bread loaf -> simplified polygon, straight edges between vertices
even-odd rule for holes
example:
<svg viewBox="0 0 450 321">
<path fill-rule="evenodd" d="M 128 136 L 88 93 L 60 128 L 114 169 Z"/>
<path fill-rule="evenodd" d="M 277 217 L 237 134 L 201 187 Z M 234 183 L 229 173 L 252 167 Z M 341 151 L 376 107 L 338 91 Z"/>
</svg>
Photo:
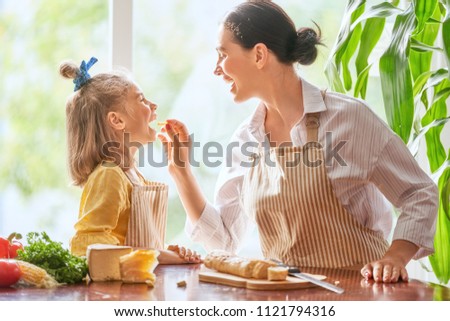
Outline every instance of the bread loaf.
<svg viewBox="0 0 450 321">
<path fill-rule="evenodd" d="M 268 270 L 268 280 L 272 281 L 276 281 L 285 280 L 288 274 L 288 268 L 286 267 L 277 266 L 275 267 L 270 267 Z"/>
<path fill-rule="evenodd" d="M 264 279 L 268 279 L 268 268 L 276 266 L 274 262 L 266 260 L 244 258 L 222 251 L 214 251 L 205 256 L 204 263 L 207 268 L 216 270 L 220 272 L 231 274 L 247 278 Z"/>
</svg>

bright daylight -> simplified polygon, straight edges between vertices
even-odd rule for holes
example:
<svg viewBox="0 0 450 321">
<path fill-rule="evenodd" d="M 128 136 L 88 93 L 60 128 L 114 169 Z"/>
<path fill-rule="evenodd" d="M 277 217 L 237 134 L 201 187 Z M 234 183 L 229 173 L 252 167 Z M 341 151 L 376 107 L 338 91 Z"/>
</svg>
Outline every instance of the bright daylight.
<svg viewBox="0 0 450 321">
<path fill-rule="evenodd" d="M 109 305 L 92 313 L 99 318 L 110 316 L 183 317 L 191 320 L 210 316 L 242 320 L 255 317 L 350 317 L 349 310 L 333 301 L 361 301 L 360 308 L 374 310 L 377 317 L 413 317 L 413 301 L 441 301 L 450 301 L 450 75 L 450 0 L 315 0 L 214 0 L 94 0 L 90 1 L 22 0 L 0 0 L 0 305 L 26 300 L 17 317 L 44 317 L 44 306 L 34 305 L 37 301 L 53 302 L 62 311 L 76 306 L 73 318 L 87 317 L 78 301 L 103 301 Z M 404 301 L 396 311 L 373 306 L 373 301 Z M 158 303 L 143 305 L 139 301 L 177 301 L 176 309 Z M 257 305 L 245 305 L 245 301 L 259 301 Z"/>
</svg>

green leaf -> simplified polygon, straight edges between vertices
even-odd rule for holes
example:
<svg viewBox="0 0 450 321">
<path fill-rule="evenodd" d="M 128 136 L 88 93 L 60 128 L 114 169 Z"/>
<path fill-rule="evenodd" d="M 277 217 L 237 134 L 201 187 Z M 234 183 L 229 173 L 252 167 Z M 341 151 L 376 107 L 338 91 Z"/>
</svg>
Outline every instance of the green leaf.
<svg viewBox="0 0 450 321">
<path fill-rule="evenodd" d="M 434 72 L 432 71 L 425 71 L 415 80 L 413 90 L 413 96 L 416 97 L 422 90 L 424 86 L 430 77 Z"/>
<path fill-rule="evenodd" d="M 356 97 L 359 93 L 363 99 L 365 99 L 367 87 L 367 76 L 360 74 L 365 70 L 368 65 L 368 59 L 371 53 L 375 47 L 379 40 L 383 31 L 385 24 L 385 18 L 370 18 L 365 22 L 361 38 L 359 50 L 355 62 L 356 69 L 358 77 L 357 84 L 354 86 L 360 85 L 361 87 L 357 91 L 355 87 L 355 95 Z M 366 79 L 362 82 L 361 79 Z"/>
<path fill-rule="evenodd" d="M 325 73 L 332 89 L 333 90 L 337 92 L 345 93 L 346 92 L 343 84 L 339 76 L 339 74 L 335 65 L 334 62 L 330 61 L 326 66 Z"/>
<path fill-rule="evenodd" d="M 434 273 L 440 282 L 445 284 L 449 282 L 450 278 L 450 212 L 449 208 L 450 188 L 450 167 L 447 167 L 439 178 L 438 187 L 440 192 L 439 199 L 439 206 L 435 237 L 434 240 L 435 253 L 428 257 L 433 268 Z"/>
<path fill-rule="evenodd" d="M 415 13 L 417 21 L 417 33 L 423 32 L 422 31 L 425 26 L 425 24 L 433 14 L 437 6 L 438 1 L 436 0 L 414 0 Z"/>
<path fill-rule="evenodd" d="M 420 129 L 419 133 L 408 143 L 408 148 L 410 151 L 412 155 L 416 156 L 418 152 L 419 148 L 419 145 L 420 141 L 423 137 L 430 129 L 435 127 L 442 126 L 447 123 L 450 119 L 450 116 L 443 118 L 437 119 L 433 121 L 429 124 Z"/>
<path fill-rule="evenodd" d="M 447 98 L 450 94 L 450 87 L 447 87 L 442 90 L 438 91 L 435 95 L 433 99 L 433 104 L 442 99 L 447 99 Z"/>
<path fill-rule="evenodd" d="M 352 82 L 351 73 L 349 67 L 349 63 L 351 58 L 355 52 L 361 38 L 362 30 L 361 25 L 358 25 L 353 31 L 351 35 L 350 39 L 347 45 L 346 50 L 342 57 L 342 71 L 345 89 L 348 91 L 352 88 Z"/>
<path fill-rule="evenodd" d="M 344 55 L 346 48 L 351 36 L 350 27 L 354 20 L 354 16 L 355 12 L 361 12 L 363 11 L 366 0 L 349 0 L 346 8 L 338 36 L 336 42 L 331 51 L 329 59 L 325 67 L 325 73 L 327 77 L 329 83 L 332 88 L 337 91 L 345 93 L 344 85 L 340 79 L 340 74 L 339 74 L 342 56 Z"/>
<path fill-rule="evenodd" d="M 427 154 L 431 171 L 434 172 L 443 164 L 447 157 L 446 152 L 440 138 L 441 133 L 443 129 L 443 125 L 434 127 L 427 132 L 425 136 L 427 148 Z M 445 99 L 446 97 L 444 94 L 439 100 L 433 99 L 435 101 L 427 111 L 422 120 L 422 125 L 425 126 L 431 123 L 436 119 L 444 118 L 448 116 L 447 111 L 447 107 Z M 434 87 L 434 96 L 436 97 L 438 93 L 446 91 L 446 88 L 450 87 L 450 81 L 446 78 Z"/>
<path fill-rule="evenodd" d="M 417 40 L 413 38 L 411 40 L 411 49 L 416 51 L 419 52 L 424 52 L 433 51 L 442 52 L 443 50 L 442 48 L 434 46 L 428 45 Z"/>
<path fill-rule="evenodd" d="M 388 2 L 383 2 L 383 3 L 373 6 L 368 9 L 357 19 L 353 22 L 351 29 L 355 28 L 358 24 L 367 19 L 374 18 L 385 18 L 390 16 L 394 14 L 399 14 L 403 11 L 401 9 L 395 6 Z"/>
<path fill-rule="evenodd" d="M 369 73 L 370 69 L 372 65 L 368 65 L 358 76 L 356 84 L 355 83 L 354 97 L 358 97 L 360 95 L 362 99 L 365 99 L 366 90 Z"/>
<path fill-rule="evenodd" d="M 450 1 L 447 0 L 445 3 L 446 5 L 446 16 L 443 22 L 442 23 L 442 35 L 443 47 L 447 64 L 448 70 L 450 70 Z"/>
<path fill-rule="evenodd" d="M 411 133 L 414 115 L 414 102 L 412 81 L 408 58 L 408 51 L 410 35 L 415 26 L 415 17 L 412 4 L 403 14 L 397 16 L 393 30 L 392 40 L 390 45 L 380 59 L 380 78 L 382 86 L 384 104 L 388 123 L 390 126 L 400 137 L 406 144 L 409 140 Z"/>
<path fill-rule="evenodd" d="M 346 14 L 350 16 L 349 17 L 348 22 L 343 24 L 341 28 L 342 33 L 339 34 L 335 52 L 335 58 L 336 66 L 339 66 L 342 59 L 342 57 L 347 49 L 348 44 L 352 36 L 352 32 L 356 26 L 351 27 L 353 22 L 364 12 L 365 4 L 366 1 L 355 1 L 349 0 L 348 10 Z M 346 29 L 342 29 L 343 26 Z"/>
<path fill-rule="evenodd" d="M 421 100 L 427 110 L 429 109 L 429 105 L 427 91 L 428 89 L 436 87 L 441 82 L 448 77 L 448 73 L 447 69 L 442 68 L 434 72 L 431 72 L 431 76 L 427 76 L 429 77 L 425 87 L 424 85 L 419 92 L 420 96 L 421 96 Z"/>
<path fill-rule="evenodd" d="M 433 47 L 434 44 L 439 32 L 440 24 L 431 23 L 427 23 L 420 30 L 420 32 L 416 32 L 411 39 L 411 49 L 415 49 L 410 52 L 409 60 L 412 73 L 413 79 L 415 79 L 424 72 L 430 70 L 431 65 L 431 61 L 433 53 L 430 49 L 438 47 Z M 440 19 L 441 13 L 439 6 L 435 6 L 436 10 L 433 14 L 433 18 Z"/>
</svg>

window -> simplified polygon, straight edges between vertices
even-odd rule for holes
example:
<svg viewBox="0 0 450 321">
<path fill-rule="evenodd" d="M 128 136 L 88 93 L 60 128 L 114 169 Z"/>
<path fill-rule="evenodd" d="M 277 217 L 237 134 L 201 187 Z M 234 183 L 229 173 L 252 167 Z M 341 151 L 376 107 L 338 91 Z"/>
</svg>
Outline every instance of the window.
<svg viewBox="0 0 450 321">
<path fill-rule="evenodd" d="M 109 6 L 112 2 L 96 0 L 86 2 L 45 0 L 14 2 L 10 0 L 0 0 L 0 39 L 2 46 L 0 57 L 0 94 L 0 143 L 1 149 L 0 236 L 15 231 L 23 233 L 45 230 L 55 239 L 68 245 L 77 216 L 81 189 L 69 186 L 70 180 L 67 174 L 65 136 L 65 102 L 72 89 L 72 84 L 58 76 L 57 66 L 63 59 L 72 59 L 77 62 L 95 55 L 99 60 L 92 73 L 108 70 L 111 56 L 109 41 Z M 202 160 L 205 143 L 216 142 L 225 146 L 238 124 L 254 110 L 255 100 L 241 105 L 235 105 L 224 82 L 212 74 L 216 59 L 216 37 L 218 24 L 227 10 L 241 2 L 235 0 L 225 1 L 183 0 L 163 1 L 133 0 L 132 66 L 135 78 L 149 98 L 159 105 L 158 113 L 161 120 L 170 117 L 178 118 L 186 123 L 200 146 L 196 149 L 195 158 L 200 164 L 194 170 L 208 199 L 212 201 L 215 181 L 220 168 L 216 165 L 206 166 Z M 313 19 L 321 28 L 326 47 L 320 48 L 319 58 L 314 65 L 300 68 L 299 73 L 310 81 L 323 87 L 327 86 L 323 68 L 338 31 L 345 2 L 320 0 L 309 2 L 290 0 L 279 0 L 279 4 L 288 11 L 297 26 L 314 26 Z M 167 242 L 181 243 L 190 246 L 183 230 L 185 214 L 166 169 L 151 167 L 147 161 L 142 169 L 147 178 L 170 183 L 170 197 Z M 161 146 L 157 141 L 152 147 L 155 161 L 160 160 Z M 209 162 L 216 163 L 224 159 L 210 157 Z M 214 153 L 214 147 L 208 153 Z"/>
</svg>

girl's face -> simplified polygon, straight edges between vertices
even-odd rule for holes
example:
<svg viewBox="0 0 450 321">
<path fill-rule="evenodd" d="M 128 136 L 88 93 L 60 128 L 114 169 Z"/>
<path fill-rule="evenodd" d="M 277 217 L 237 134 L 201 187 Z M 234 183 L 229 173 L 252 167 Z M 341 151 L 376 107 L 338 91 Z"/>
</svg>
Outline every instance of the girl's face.
<svg viewBox="0 0 450 321">
<path fill-rule="evenodd" d="M 244 48 L 240 45 L 233 41 L 233 36 L 231 32 L 222 25 L 219 30 L 218 41 L 218 45 L 216 49 L 218 53 L 218 58 L 214 72 L 215 75 L 222 76 L 224 81 L 230 85 L 230 91 L 234 96 L 234 102 L 242 102 L 257 95 L 257 91 L 256 85 L 258 81 L 255 76 L 255 60 L 253 51 Z"/>
<path fill-rule="evenodd" d="M 130 138 L 129 141 L 133 143 L 139 143 L 143 145 L 152 142 L 156 139 L 156 132 L 153 128 L 149 127 L 149 123 L 155 120 L 157 116 L 156 111 L 157 105 L 147 100 L 141 90 L 135 85 L 133 85 L 128 92 L 126 103 L 126 112 L 124 116 L 125 124 L 125 132 L 130 134 Z"/>
</svg>

